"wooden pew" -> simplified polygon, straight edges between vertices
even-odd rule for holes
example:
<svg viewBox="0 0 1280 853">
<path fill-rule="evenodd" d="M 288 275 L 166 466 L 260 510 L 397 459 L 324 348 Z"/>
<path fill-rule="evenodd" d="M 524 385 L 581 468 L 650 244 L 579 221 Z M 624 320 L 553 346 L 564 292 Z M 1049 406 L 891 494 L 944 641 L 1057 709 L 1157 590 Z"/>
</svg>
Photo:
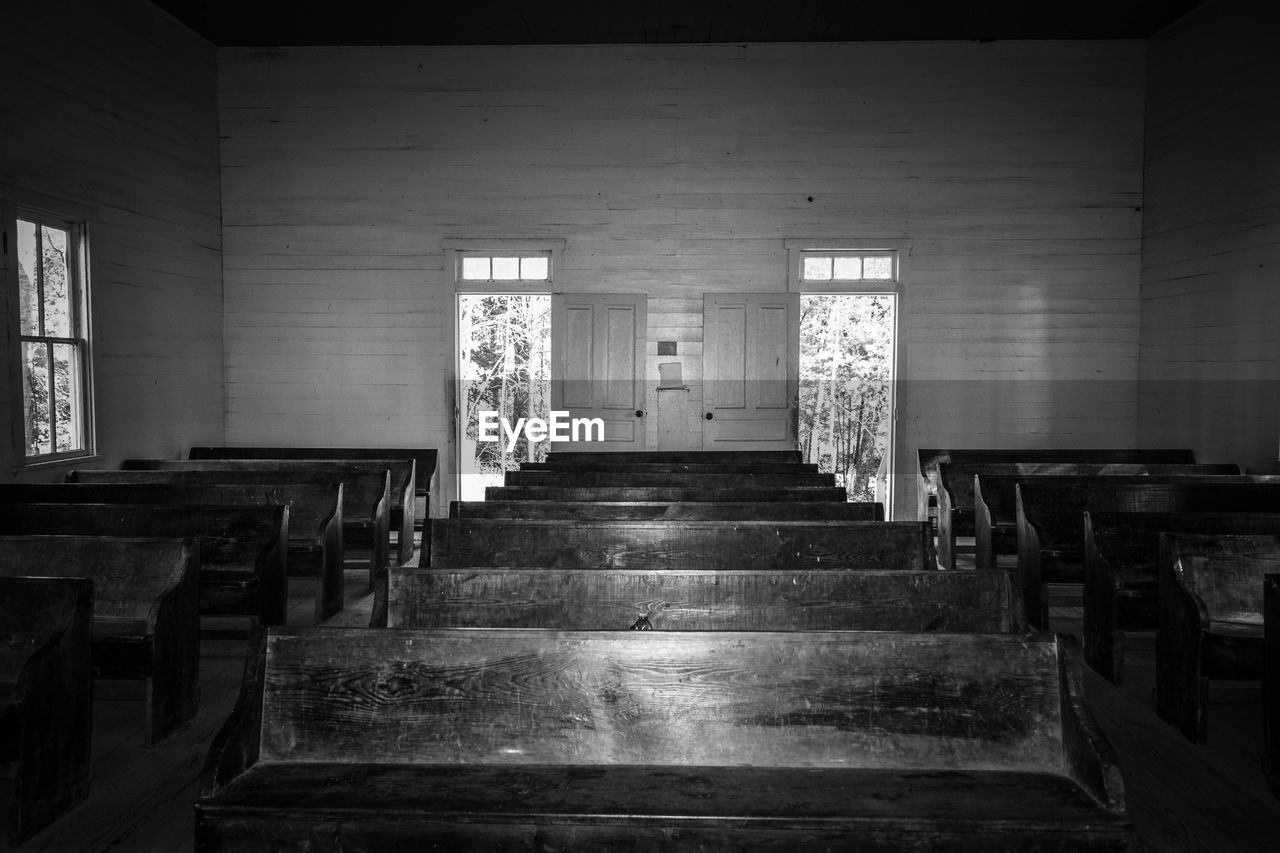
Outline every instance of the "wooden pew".
<svg viewBox="0 0 1280 853">
<path fill-rule="evenodd" d="M 1280 574 L 1266 574 L 1264 578 L 1264 673 L 1263 696 L 1264 734 L 1264 756 L 1263 767 L 1268 786 L 1273 795 L 1280 799 Z"/>
<path fill-rule="evenodd" d="M 126 470 L 76 470 L 68 473 L 68 483 L 109 483 L 119 485 L 171 485 L 189 487 L 231 486 L 274 487 L 327 487 L 336 486 L 340 489 L 341 513 L 334 518 L 343 530 L 343 546 L 336 551 L 342 554 L 345 565 L 345 523 L 348 507 L 359 506 L 361 517 L 368 517 L 381 529 L 386 530 L 386 501 L 381 497 L 375 497 L 376 485 L 354 498 L 347 497 L 352 485 L 342 480 L 322 481 L 309 474 L 249 471 L 243 472 L 160 470 L 130 471 Z M 368 560 L 370 584 L 376 588 L 376 580 L 383 572 L 387 555 L 385 549 L 375 549 Z M 326 598 L 325 607 L 326 617 L 342 609 L 342 587 L 330 580 L 326 595 L 340 593 L 335 603 Z M 294 550 L 291 544 L 290 565 L 293 572 Z M 384 471 L 382 482 L 385 487 L 390 477 Z M 361 478 L 362 485 L 368 486 L 368 480 Z M 377 537 L 374 542 L 386 540 Z"/>
<path fill-rule="evenodd" d="M 974 490 L 975 546 L 975 567 L 980 568 L 996 568 L 998 554 L 1006 553 L 1004 547 L 997 547 L 997 537 L 1012 535 L 1016 554 L 1017 507 L 1016 490 L 1017 483 L 1032 480 L 1032 476 L 989 474 L 975 475 Z M 1246 475 L 1186 475 L 1166 476 L 1113 474 L 1107 476 L 1108 482 L 1150 483 L 1156 480 L 1175 480 L 1184 482 L 1243 483 L 1268 482 L 1268 476 Z M 1099 478 L 1091 475 L 1036 475 L 1035 480 L 1067 482 L 1073 479 L 1083 484 Z M 1144 507 L 1135 506 L 1122 511 L 1163 511 L 1170 508 L 1163 506 Z"/>
<path fill-rule="evenodd" d="M 1046 627 L 1048 618 L 1048 603 L 1042 591 L 1045 583 L 1083 583 L 1083 515 L 1085 511 L 1110 512 L 1151 511 L 1280 512 L 1280 477 L 1059 477 L 1047 476 L 1020 481 L 1015 487 L 1018 552 L 1016 587 L 1020 588 L 1030 626 Z"/>
<path fill-rule="evenodd" d="M 289 506 L 186 505 L 123 503 L 0 503 L 0 535 L 27 534 L 50 534 L 104 536 L 200 537 L 201 541 L 201 562 L 199 582 L 199 611 L 202 616 L 249 616 L 259 625 L 285 625 L 287 606 L 287 562 Z"/>
<path fill-rule="evenodd" d="M 960 537 L 975 537 L 975 477 L 990 477 L 1063 475 L 1084 476 L 1140 475 L 1163 476 L 1198 475 L 1240 475 L 1239 465 L 1232 464 L 1067 463 L 1057 462 L 964 462 L 939 464 L 937 472 L 937 529 L 939 558 L 945 568 L 956 568 L 956 554 L 975 551 L 958 543 Z M 1016 528 L 1011 520 L 1007 525 L 994 526 L 991 530 L 991 553 L 996 554 L 1016 554 Z M 983 493 L 985 499 L 1011 506 L 1013 501 L 1012 487 L 1002 499 L 993 497 L 990 482 Z"/>
<path fill-rule="evenodd" d="M 1187 738 L 1201 745 L 1207 742 L 1208 694 L 1211 679 L 1259 680 L 1263 673 L 1263 578 L 1280 564 L 1280 535 L 1160 534 L 1159 626 L 1157 637 L 1156 709 L 1159 716 L 1180 730 Z"/>
<path fill-rule="evenodd" d="M 896 571 L 823 569 L 807 571 L 757 570 L 620 570 L 523 568 L 461 569 L 391 567 L 388 625 L 403 628 L 539 627 L 566 630 L 769 630 L 773 631 L 874 630 L 972 632 L 1017 631 L 1008 576 L 999 572 Z"/>
<path fill-rule="evenodd" d="M 527 567 L 577 569 L 713 570 L 758 568 L 783 571 L 827 568 L 853 570 L 936 570 L 936 559 L 926 525 L 918 522 L 702 521 L 629 521 L 527 520 L 517 519 L 433 519 L 429 566 L 445 568 L 482 567 Z"/>
<path fill-rule="evenodd" d="M 1122 683 L 1128 631 L 1154 632 L 1158 626 L 1157 566 L 1160 532 L 1245 534 L 1260 533 L 1280 534 L 1280 513 L 1179 512 L 1153 512 L 1125 513 L 1086 511 L 1084 515 L 1084 593 L 1083 638 L 1086 663 L 1105 678 L 1117 684 Z"/>
<path fill-rule="evenodd" d="M 668 471 L 648 472 L 599 470 L 593 467 L 581 466 L 584 470 L 506 471 L 504 477 L 504 485 L 510 487 L 528 486 L 535 487 L 644 487 L 726 489 L 741 488 L 800 487 L 835 487 L 834 474 L 804 471 L 792 472 L 736 472 L 719 470 L 711 472 L 682 472 Z"/>
<path fill-rule="evenodd" d="M 196 714 L 199 691 L 198 579 L 200 562 L 199 540 L 191 539 L 73 536 L 1 536 L 0 541 L 0 574 L 11 577 L 28 576 L 85 577 L 93 579 L 92 668 L 97 679 L 141 680 L 145 689 L 145 743 L 149 745 L 166 737 Z"/>
<path fill-rule="evenodd" d="M 0 766 L 0 803 L 5 819 L 4 834 L 9 844 L 20 845 L 87 797 L 91 778 L 91 630 L 94 582 L 86 578 L 0 577 Z"/>
<path fill-rule="evenodd" d="M 196 809 L 196 849 L 205 853 L 298 850 L 320 837 L 331 850 L 653 849 L 904 850 L 1123 850 L 1132 840 L 1119 769 L 1083 698 L 1078 648 L 1070 636 L 875 632 L 733 632 L 321 629 L 270 630 L 250 663 L 241 699 L 211 748 Z"/>
<path fill-rule="evenodd" d="M 664 487 L 589 487 L 519 486 L 488 486 L 486 490 L 486 500 L 519 500 L 597 502 L 640 502 L 705 501 L 720 502 L 845 501 L 848 495 L 843 487 L 752 487 L 730 488 Z"/>
<path fill-rule="evenodd" d="M 370 448 L 239 446 L 192 446 L 188 454 L 189 459 L 343 459 L 369 460 L 378 459 L 412 459 L 414 463 L 414 502 L 398 507 L 393 499 L 391 514 L 392 529 L 402 529 L 404 512 L 412 510 L 413 530 L 421 530 L 424 519 L 430 517 L 430 496 L 438 493 L 438 475 L 437 470 L 438 452 L 436 448 Z"/>
<path fill-rule="evenodd" d="M 34 502 L 192 505 L 285 506 L 289 508 L 287 571 L 290 576 L 318 577 L 315 616 L 318 623 L 341 611 L 344 605 L 344 556 L 342 530 L 343 484 L 236 484 L 73 482 L 52 484 L 0 484 L 0 504 Z"/>
<path fill-rule="evenodd" d="M 410 460 L 207 460 L 127 459 L 122 462 L 121 470 L 194 472 L 235 478 L 230 482 L 244 482 L 256 474 L 289 475 L 303 481 L 324 482 L 342 482 L 344 486 L 344 547 L 347 552 L 357 549 L 372 551 L 371 584 L 376 574 L 376 566 L 387 566 L 391 550 L 390 508 L 393 494 L 402 505 L 413 500 L 414 463 Z M 412 517 L 402 516 L 402 525 L 407 521 L 409 526 L 398 529 L 398 558 L 406 562 L 414 556 Z"/>
<path fill-rule="evenodd" d="M 846 502 L 825 501 L 791 502 L 602 502 L 491 500 L 487 501 L 451 501 L 449 518 L 503 518 L 608 520 L 703 520 L 708 521 L 801 520 L 885 521 L 884 504 L 877 502 Z"/>
<path fill-rule="evenodd" d="M 555 461 L 521 463 L 519 470 L 523 472 L 597 472 L 651 474 L 746 473 L 780 473 L 784 474 L 805 473 L 817 473 L 820 467 L 813 463 L 756 461 L 653 462 L 630 461 L 629 454 L 619 452 L 608 455 L 619 458 L 594 462 L 582 461 L 572 464 L 559 463 Z M 553 461 L 557 454 L 552 454 Z"/>
<path fill-rule="evenodd" d="M 1123 463 L 1190 464 L 1195 462 L 1194 453 L 1191 449 L 1097 448 L 976 448 L 954 449 L 917 448 L 919 478 L 917 482 L 918 510 L 920 520 L 933 517 L 938 483 L 938 465 L 946 463 L 1014 463 L 1018 462 L 1075 463 L 1097 463 L 1104 464 Z"/>
<path fill-rule="evenodd" d="M 561 451 L 551 450 L 544 464 L 549 467 L 560 467 L 622 463 L 627 464 L 742 464 L 749 465 L 772 464 L 800 465 L 805 464 L 799 450 L 773 451 L 708 451 L 690 450 L 668 451 Z"/>
</svg>

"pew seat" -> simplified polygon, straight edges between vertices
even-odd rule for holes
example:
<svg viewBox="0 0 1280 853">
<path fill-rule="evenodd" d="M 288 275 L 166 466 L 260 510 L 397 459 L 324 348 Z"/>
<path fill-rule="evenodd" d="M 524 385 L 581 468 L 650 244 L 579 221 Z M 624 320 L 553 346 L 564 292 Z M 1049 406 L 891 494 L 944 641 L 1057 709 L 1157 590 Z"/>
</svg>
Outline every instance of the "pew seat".
<svg viewBox="0 0 1280 853">
<path fill-rule="evenodd" d="M 196 808 L 196 850 L 275 851 L 323 844 L 331 850 L 657 849 L 918 850 L 1124 850 L 1132 840 L 1119 769 L 1082 696 L 1078 649 L 1070 638 L 1049 635 L 929 634 L 890 632 L 726 632 L 340 629 L 272 630 L 254 650 L 240 700 L 210 751 Z"/>
<path fill-rule="evenodd" d="M 49 825 L 88 796 L 91 776 L 91 630 L 94 582 L 86 578 L 0 577 L 0 766 L 0 812 L 6 841 L 17 846 Z"/>
<path fill-rule="evenodd" d="M 164 738 L 195 716 L 199 695 L 199 646 L 198 581 L 200 561 L 199 539 L 50 535 L 46 536 L 0 536 L 0 574 L 11 577 L 48 576 L 90 578 L 94 584 L 92 639 L 92 668 L 95 679 L 140 681 L 144 689 L 144 742 L 149 745 Z"/>
<path fill-rule="evenodd" d="M 602 520 L 705 520 L 709 521 L 802 520 L 885 521 L 884 504 L 877 502 L 819 501 L 770 502 L 766 501 L 711 502 L 693 501 L 559 501 L 489 500 L 485 501 L 451 501 L 449 513 L 450 518 L 506 518 Z"/>
<path fill-rule="evenodd" d="M 1157 643 L 1156 713 L 1197 744 L 1207 743 L 1209 692 L 1212 680 L 1262 680 L 1264 668 L 1264 626 L 1263 595 L 1265 576 L 1280 565 L 1280 535 L 1252 535 L 1161 533 L 1159 548 L 1159 617 Z"/>
</svg>

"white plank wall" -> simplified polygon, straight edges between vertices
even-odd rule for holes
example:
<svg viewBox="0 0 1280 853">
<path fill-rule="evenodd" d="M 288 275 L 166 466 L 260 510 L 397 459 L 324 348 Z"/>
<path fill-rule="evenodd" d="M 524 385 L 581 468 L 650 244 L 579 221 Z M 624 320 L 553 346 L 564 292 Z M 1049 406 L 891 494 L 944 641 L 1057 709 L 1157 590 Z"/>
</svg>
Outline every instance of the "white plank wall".
<svg viewBox="0 0 1280 853">
<path fill-rule="evenodd" d="M 219 51 L 226 311 L 227 441 L 447 445 L 451 433 L 452 285 L 445 275 L 441 240 L 462 237 L 554 237 L 566 240 L 558 286 L 566 290 L 638 291 L 650 294 L 650 380 L 657 383 L 656 341 L 676 339 L 689 384 L 700 380 L 702 293 L 709 291 L 772 291 L 786 288 L 785 238 L 844 235 L 852 246 L 888 239 L 907 242 L 899 460 L 912 460 L 916 445 L 1128 445 L 1135 439 L 1144 44 L 1140 41 L 435 48 L 226 49 Z M 897 507 L 914 508 L 912 462 L 898 476 Z M 689 443 L 698 440 L 701 390 L 690 391 Z"/>
<path fill-rule="evenodd" d="M 94 464 L 115 464 L 126 455 L 173 455 L 193 443 L 223 440 L 222 285 L 215 48 L 144 0 L 70 0 L 60 3 L 8 3 L 0 35 L 0 101 L 3 105 L 3 130 L 0 134 L 0 185 L 89 208 L 93 349 L 96 385 L 98 449 L 107 458 Z M 10 473 L 21 451 L 10 444 L 9 350 L 0 351 L 0 376 L 7 385 L 0 401 L 0 469 Z M 60 479 L 67 466 L 17 473 L 17 479 Z"/>
<path fill-rule="evenodd" d="M 1280 281 L 1280 103 L 1280 63 L 1275 46 L 1276 10 L 1268 4 L 1214 0 L 1151 40 L 1147 109 L 1146 195 L 1143 241 L 1140 430 L 1156 442 L 1193 446 L 1204 461 L 1234 461 L 1258 470 L 1273 470 L 1280 438 Z"/>
</svg>

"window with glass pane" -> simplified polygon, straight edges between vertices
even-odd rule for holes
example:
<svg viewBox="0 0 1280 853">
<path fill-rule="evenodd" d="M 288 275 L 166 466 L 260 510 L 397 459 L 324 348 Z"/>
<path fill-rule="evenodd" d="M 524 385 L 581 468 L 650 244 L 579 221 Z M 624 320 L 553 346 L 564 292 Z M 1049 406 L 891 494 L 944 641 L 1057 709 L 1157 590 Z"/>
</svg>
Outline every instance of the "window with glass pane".
<svg viewBox="0 0 1280 853">
<path fill-rule="evenodd" d="M 550 277 L 550 255 L 532 255 L 508 256 L 466 255 L 461 256 L 460 278 L 464 281 L 482 281 L 505 282 L 528 281 L 548 281 Z"/>
<path fill-rule="evenodd" d="M 867 254 L 833 251 L 811 251 L 802 253 L 801 275 L 802 281 L 821 282 L 834 282 L 891 281 L 895 279 L 893 255 L 888 253 Z"/>
<path fill-rule="evenodd" d="M 21 336 L 23 408 L 26 459 L 85 454 L 89 449 L 86 410 L 85 360 L 87 347 L 81 310 L 82 276 L 78 230 L 73 224 L 19 217 L 17 227 L 19 331 Z"/>
</svg>

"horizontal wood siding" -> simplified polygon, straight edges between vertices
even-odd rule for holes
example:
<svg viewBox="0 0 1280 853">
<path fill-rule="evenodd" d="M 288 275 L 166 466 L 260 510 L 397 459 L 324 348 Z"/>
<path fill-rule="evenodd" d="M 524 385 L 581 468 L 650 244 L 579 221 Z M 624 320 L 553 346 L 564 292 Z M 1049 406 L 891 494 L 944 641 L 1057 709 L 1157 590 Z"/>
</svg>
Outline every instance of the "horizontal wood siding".
<svg viewBox="0 0 1280 853">
<path fill-rule="evenodd" d="M 6 7 L 0 55 L 4 113 L 0 145 L 0 185 L 89 208 L 93 350 L 98 448 L 111 465 L 124 456 L 174 455 L 193 443 L 222 443 L 224 432 L 221 238 L 216 49 L 145 0 L 69 0 L 57 3 L 18 3 Z M 0 470 L 19 462 L 21 449 L 10 446 L 10 420 L 22 414 L 10 410 L 8 349 L 0 352 L 0 374 L 7 388 L 0 401 Z M 60 479 L 66 467 L 19 472 L 16 479 Z"/>
<path fill-rule="evenodd" d="M 441 244 L 445 238 L 563 238 L 558 289 L 649 294 L 649 386 L 657 387 L 657 364 L 679 360 L 690 392 L 662 392 L 685 406 L 670 434 L 677 445 L 700 446 L 702 295 L 714 291 L 766 292 L 786 289 L 786 238 L 833 238 L 857 245 L 907 241 L 899 460 L 911 460 L 916 446 L 1127 445 L 1135 434 L 1144 43 L 1126 41 L 757 45 L 228 49 L 219 51 L 226 280 L 228 443 L 448 444 L 452 431 L 452 289 Z M 896 483 L 899 514 L 913 515 L 914 470 L 904 465 Z M 649 445 L 657 444 L 657 393 L 649 390 Z M 658 340 L 677 341 L 677 357 L 657 356 Z M 443 483 L 451 480 L 452 460 L 442 459 Z"/>
<path fill-rule="evenodd" d="M 1195 448 L 1198 461 L 1233 461 L 1252 469 L 1273 471 L 1280 439 L 1280 280 L 1280 169 L 1277 165 L 1280 125 L 1275 96 L 1280 89 L 1280 66 L 1274 46 L 1275 11 L 1266 4 L 1213 0 L 1151 40 L 1149 55 L 1145 180 L 1146 197 L 1142 254 L 1141 380 L 1139 388 L 1141 434 L 1155 445 L 1172 443 Z"/>
</svg>

